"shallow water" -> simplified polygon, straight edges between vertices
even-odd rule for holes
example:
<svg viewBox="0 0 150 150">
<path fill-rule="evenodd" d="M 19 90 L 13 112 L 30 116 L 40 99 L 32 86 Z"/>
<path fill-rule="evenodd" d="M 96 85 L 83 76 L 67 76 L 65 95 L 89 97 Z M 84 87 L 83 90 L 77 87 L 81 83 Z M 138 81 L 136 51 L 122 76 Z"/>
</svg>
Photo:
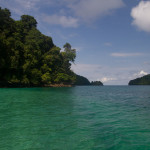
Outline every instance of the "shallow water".
<svg viewBox="0 0 150 150">
<path fill-rule="evenodd" d="M 4 88 L 0 89 L 0 150 L 149 150 L 150 148 L 150 86 L 114 86 L 92 87 L 85 86 L 81 87 L 66 88 Z"/>
</svg>

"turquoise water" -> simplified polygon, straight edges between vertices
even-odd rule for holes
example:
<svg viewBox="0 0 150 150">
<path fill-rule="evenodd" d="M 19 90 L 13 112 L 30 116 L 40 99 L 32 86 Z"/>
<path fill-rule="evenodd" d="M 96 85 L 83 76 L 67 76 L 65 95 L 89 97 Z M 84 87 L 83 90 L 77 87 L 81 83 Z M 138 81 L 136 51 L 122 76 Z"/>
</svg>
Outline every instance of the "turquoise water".
<svg viewBox="0 0 150 150">
<path fill-rule="evenodd" d="M 0 89 L 0 150 L 150 150 L 150 86 L 114 86 L 92 87 L 88 87 L 59 88 L 22 88 L 6 89 L 4 88 Z"/>
</svg>

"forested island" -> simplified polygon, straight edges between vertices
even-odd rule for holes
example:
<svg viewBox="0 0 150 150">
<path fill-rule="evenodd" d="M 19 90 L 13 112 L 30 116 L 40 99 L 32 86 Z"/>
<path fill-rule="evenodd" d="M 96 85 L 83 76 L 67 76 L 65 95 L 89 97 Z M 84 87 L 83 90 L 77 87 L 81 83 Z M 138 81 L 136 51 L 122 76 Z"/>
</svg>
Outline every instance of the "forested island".
<svg viewBox="0 0 150 150">
<path fill-rule="evenodd" d="M 11 14 L 9 10 L 0 8 L 0 67 L 0 85 L 3 86 L 47 86 L 51 84 L 72 84 L 76 81 L 76 76 L 74 72 L 70 70 L 71 66 L 71 63 L 74 62 L 76 55 L 75 49 L 71 49 L 71 45 L 67 42 L 64 46 L 64 51 L 63 51 L 53 43 L 52 38 L 44 35 L 37 29 L 37 21 L 31 16 L 27 15 L 23 15 L 19 21 L 16 21 L 11 18 Z"/>
<path fill-rule="evenodd" d="M 103 83 L 100 81 L 93 81 L 92 80 L 91 85 L 96 86 L 103 86 Z"/>
<path fill-rule="evenodd" d="M 76 75 L 76 80 L 74 84 L 76 85 L 83 86 L 81 85 L 92 86 L 103 86 L 103 83 L 100 81 L 91 81 L 91 82 L 85 77 L 78 75 Z"/>
<path fill-rule="evenodd" d="M 129 82 L 129 85 L 150 85 L 150 74 L 144 76 L 143 77 L 132 80 Z"/>
<path fill-rule="evenodd" d="M 62 50 L 54 44 L 52 38 L 45 35 L 40 32 L 37 28 L 37 22 L 34 17 L 27 15 L 22 15 L 20 20 L 16 21 L 11 18 L 11 12 L 7 9 L 2 9 L 0 6 L 0 66 L 0 87 L 21 87 L 44 86 L 61 86 L 84 85 L 91 85 L 88 79 L 82 76 L 76 75 L 71 69 L 71 63 L 74 63 L 76 56 L 76 50 L 72 48 L 70 44 L 66 43 L 64 46 L 64 50 Z"/>
</svg>

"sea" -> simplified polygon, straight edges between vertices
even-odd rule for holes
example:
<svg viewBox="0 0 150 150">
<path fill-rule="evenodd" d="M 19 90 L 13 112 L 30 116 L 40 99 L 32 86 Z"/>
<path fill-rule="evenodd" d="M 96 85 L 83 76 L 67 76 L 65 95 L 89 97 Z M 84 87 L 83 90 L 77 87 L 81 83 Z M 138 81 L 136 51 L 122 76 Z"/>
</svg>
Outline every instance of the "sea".
<svg viewBox="0 0 150 150">
<path fill-rule="evenodd" d="M 0 150 L 150 150 L 150 86 L 77 86 L 75 87 L 49 88 L 0 88 Z"/>
</svg>

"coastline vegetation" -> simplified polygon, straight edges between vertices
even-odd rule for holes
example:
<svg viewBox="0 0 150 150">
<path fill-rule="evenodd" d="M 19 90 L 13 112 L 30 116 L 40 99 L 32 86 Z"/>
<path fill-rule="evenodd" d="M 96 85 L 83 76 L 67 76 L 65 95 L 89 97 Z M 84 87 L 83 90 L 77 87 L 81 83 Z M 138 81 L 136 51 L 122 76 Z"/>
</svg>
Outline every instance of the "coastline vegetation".
<svg viewBox="0 0 150 150">
<path fill-rule="evenodd" d="M 88 85 L 89 86 L 90 85 L 90 81 L 85 77 L 78 75 L 76 75 L 76 80 L 74 84 L 77 85 Z"/>
<path fill-rule="evenodd" d="M 70 44 L 68 43 L 65 44 L 62 50 L 54 44 L 52 38 L 41 33 L 37 28 L 37 22 L 33 16 L 25 15 L 21 16 L 20 20 L 16 21 L 11 18 L 11 12 L 7 9 L 2 9 L 0 6 L 0 67 L 0 87 L 36 87 L 40 86 L 51 87 L 69 87 L 73 85 L 102 85 L 102 83 L 97 81 L 91 82 L 86 78 L 82 76 L 75 74 L 71 69 L 71 64 L 74 63 L 76 56 L 76 50 L 72 48 Z"/>
<path fill-rule="evenodd" d="M 32 16 L 26 15 L 21 16 L 20 20 L 16 21 L 11 18 L 11 14 L 9 10 L 0 8 L 0 67 L 0 86 L 3 87 L 14 87 L 14 86 L 18 87 L 27 86 L 27 87 L 34 86 L 48 86 L 52 84 L 73 84 L 76 79 L 76 75 L 71 69 L 71 63 L 75 62 L 76 54 L 76 50 L 71 48 L 71 46 L 68 42 L 64 46 L 63 52 L 58 46 L 54 45 L 52 38 L 42 34 L 37 28 L 37 21 Z"/>
<path fill-rule="evenodd" d="M 129 85 L 150 85 L 150 74 L 144 76 L 143 77 L 132 80 L 129 82 Z"/>
</svg>

